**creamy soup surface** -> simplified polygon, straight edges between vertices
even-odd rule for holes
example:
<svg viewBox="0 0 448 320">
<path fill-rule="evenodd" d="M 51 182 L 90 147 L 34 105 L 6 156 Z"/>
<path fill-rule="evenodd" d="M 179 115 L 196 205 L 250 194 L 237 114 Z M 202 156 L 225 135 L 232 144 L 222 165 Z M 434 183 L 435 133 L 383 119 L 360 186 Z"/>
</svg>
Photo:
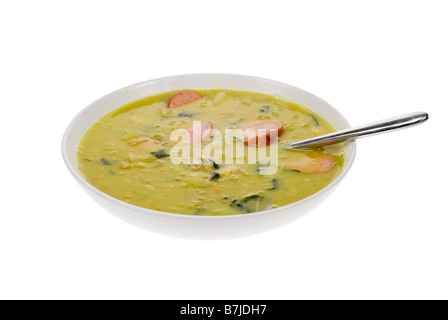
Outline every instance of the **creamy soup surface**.
<svg viewBox="0 0 448 320">
<path fill-rule="evenodd" d="M 89 183 L 106 194 L 133 205 L 164 212 L 192 215 L 227 215 L 246 214 L 280 207 L 303 199 L 326 187 L 340 174 L 344 161 L 344 148 L 340 144 L 311 149 L 292 150 L 287 147 L 289 143 L 332 132 L 333 128 L 326 120 L 301 105 L 273 96 L 258 93 L 229 90 L 182 90 L 144 98 L 121 107 L 107 115 L 90 128 L 81 141 L 78 153 L 79 170 Z M 177 129 L 185 129 L 183 145 L 199 146 L 201 150 L 214 146 L 219 136 L 213 132 L 222 132 L 223 156 L 217 156 L 213 153 L 199 159 L 199 163 L 173 163 L 172 149 L 180 145 L 180 139 L 171 142 L 172 132 Z M 270 158 L 269 163 L 258 160 L 249 164 L 249 152 L 254 150 L 272 154 L 272 148 L 278 148 L 278 157 Z M 241 129 L 243 136 L 226 136 L 225 129 Z M 234 156 L 226 158 L 225 147 L 230 145 L 234 148 Z M 192 125 L 200 120 L 199 135 L 194 133 Z M 271 175 L 269 170 L 278 166 L 276 172 Z M 243 154 L 236 152 L 237 148 L 244 150 Z M 249 128 L 256 136 L 247 134 Z M 234 163 L 228 163 L 231 157 Z"/>
</svg>

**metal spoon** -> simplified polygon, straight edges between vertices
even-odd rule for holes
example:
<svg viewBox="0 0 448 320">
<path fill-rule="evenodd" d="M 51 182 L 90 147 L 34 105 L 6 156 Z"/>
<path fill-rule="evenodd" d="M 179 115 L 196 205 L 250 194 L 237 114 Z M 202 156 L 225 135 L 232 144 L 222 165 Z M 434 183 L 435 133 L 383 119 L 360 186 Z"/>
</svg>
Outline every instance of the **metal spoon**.
<svg viewBox="0 0 448 320">
<path fill-rule="evenodd" d="M 423 112 L 416 112 L 378 121 L 365 125 L 347 129 L 300 141 L 290 144 L 290 148 L 295 148 L 328 145 L 337 143 L 349 140 L 353 140 L 359 137 L 368 136 L 390 131 L 396 130 L 416 125 L 425 122 L 429 117 L 427 113 Z"/>
</svg>

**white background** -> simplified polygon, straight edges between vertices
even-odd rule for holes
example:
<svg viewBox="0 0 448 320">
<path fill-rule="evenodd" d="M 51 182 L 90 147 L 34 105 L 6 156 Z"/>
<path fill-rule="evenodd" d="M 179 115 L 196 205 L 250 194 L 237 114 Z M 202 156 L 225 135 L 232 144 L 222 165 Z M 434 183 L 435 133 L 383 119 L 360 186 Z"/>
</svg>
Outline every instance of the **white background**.
<svg viewBox="0 0 448 320">
<path fill-rule="evenodd" d="M 448 12 L 446 1 L 183 1 L 2 1 L 0 5 L 1 170 L 0 257 L 0 298 L 79 299 L 412 299 L 448 298 L 447 126 L 448 106 Z M 145 232 L 118 220 L 98 206 L 80 189 L 65 167 L 60 154 L 60 140 L 69 121 L 86 105 L 111 91 L 136 82 L 169 75 L 201 72 L 216 72 L 254 75 L 285 82 L 315 93 L 340 110 L 352 124 L 360 124 L 404 113 L 423 110 L 430 114 L 430 121 L 418 127 L 358 141 L 358 156 L 350 173 L 327 201 L 305 217 L 281 229 L 244 239 L 214 242 L 179 240 Z"/>
</svg>

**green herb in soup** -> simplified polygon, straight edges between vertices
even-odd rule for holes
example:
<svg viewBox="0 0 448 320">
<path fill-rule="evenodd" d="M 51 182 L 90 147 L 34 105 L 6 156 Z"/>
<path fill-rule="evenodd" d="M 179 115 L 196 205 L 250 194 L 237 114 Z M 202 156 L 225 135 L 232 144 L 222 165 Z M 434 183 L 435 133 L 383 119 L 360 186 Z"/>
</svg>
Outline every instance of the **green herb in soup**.
<svg viewBox="0 0 448 320">
<path fill-rule="evenodd" d="M 194 215 L 226 215 L 247 214 L 279 207 L 301 200 L 323 189 L 340 174 L 344 160 L 344 150 L 342 144 L 310 149 L 291 150 L 287 147 L 289 143 L 335 131 L 326 120 L 302 106 L 276 97 L 258 93 L 229 90 L 185 90 L 178 92 L 170 92 L 142 99 L 123 106 L 103 118 L 86 133 L 79 146 L 78 158 L 79 168 L 86 180 L 95 187 L 111 196 L 131 204 L 150 209 L 167 212 Z M 217 145 L 222 132 L 223 155 L 214 153 L 204 157 L 204 152 L 194 161 L 184 161 L 176 165 L 177 147 L 181 143 L 192 147 L 192 152 L 187 160 L 194 160 L 194 145 L 203 150 Z M 264 152 L 277 155 L 273 150 L 278 150 L 278 156 L 263 162 L 259 159 L 251 163 L 250 151 Z M 172 133 L 179 129 L 184 129 L 183 143 L 178 139 L 172 140 Z M 243 135 L 236 134 L 229 136 L 225 129 L 239 130 Z M 226 153 L 229 143 L 232 150 L 239 150 L 244 152 L 233 152 L 230 157 Z"/>
</svg>

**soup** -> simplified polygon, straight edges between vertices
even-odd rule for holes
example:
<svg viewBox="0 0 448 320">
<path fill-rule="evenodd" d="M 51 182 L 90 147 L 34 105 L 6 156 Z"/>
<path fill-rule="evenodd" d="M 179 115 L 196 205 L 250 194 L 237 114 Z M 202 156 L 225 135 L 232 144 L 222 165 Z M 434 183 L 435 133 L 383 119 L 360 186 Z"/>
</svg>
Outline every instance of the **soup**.
<svg viewBox="0 0 448 320">
<path fill-rule="evenodd" d="M 265 94 L 232 90 L 185 90 L 148 97 L 123 106 L 107 115 L 89 129 L 80 143 L 78 154 L 79 170 L 89 183 L 106 194 L 130 204 L 158 211 L 191 215 L 226 215 L 245 214 L 277 208 L 306 198 L 324 188 L 340 174 L 344 161 L 344 149 L 342 145 L 325 146 L 320 148 L 292 150 L 288 147 L 289 143 L 335 131 L 333 127 L 323 118 L 304 107 L 293 102 Z"/>
</svg>

